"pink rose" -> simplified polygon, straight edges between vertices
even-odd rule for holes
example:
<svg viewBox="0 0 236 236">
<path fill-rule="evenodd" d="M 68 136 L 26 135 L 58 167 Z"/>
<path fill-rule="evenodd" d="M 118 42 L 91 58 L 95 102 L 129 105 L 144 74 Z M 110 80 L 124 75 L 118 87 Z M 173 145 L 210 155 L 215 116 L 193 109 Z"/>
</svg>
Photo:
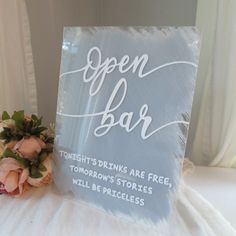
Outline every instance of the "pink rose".
<svg viewBox="0 0 236 236">
<path fill-rule="evenodd" d="M 29 189 L 29 185 L 27 182 L 27 178 L 28 180 L 29 173 L 28 169 L 23 169 L 20 165 L 15 159 L 11 158 L 3 158 L 0 162 L 0 194 L 19 195 L 21 195 L 28 187 Z"/>
<path fill-rule="evenodd" d="M 32 136 L 28 138 L 25 137 L 23 138 L 18 142 L 16 144 L 14 147 L 14 151 L 15 151 L 21 156 L 27 159 L 32 159 L 35 155 L 40 153 L 42 149 L 46 147 L 46 144 L 40 139 L 36 137 Z"/>
</svg>

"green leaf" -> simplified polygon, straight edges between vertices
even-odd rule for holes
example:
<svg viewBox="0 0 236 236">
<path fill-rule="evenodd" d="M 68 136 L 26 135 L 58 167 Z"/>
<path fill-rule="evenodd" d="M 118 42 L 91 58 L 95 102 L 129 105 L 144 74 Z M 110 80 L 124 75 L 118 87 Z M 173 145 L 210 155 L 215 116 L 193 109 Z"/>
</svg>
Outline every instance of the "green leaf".
<svg viewBox="0 0 236 236">
<path fill-rule="evenodd" d="M 25 168 L 29 167 L 29 161 L 25 159 L 18 156 L 17 157 L 16 159 L 21 165 L 22 166 Z"/>
<path fill-rule="evenodd" d="M 17 158 L 17 155 L 9 149 L 8 148 L 6 149 L 5 150 L 2 155 L 4 157 L 11 157 L 15 159 Z"/>
<path fill-rule="evenodd" d="M 2 155 L 3 158 L 12 158 L 18 161 L 21 166 L 25 168 L 29 166 L 29 161 L 19 156 L 13 152 L 9 149 L 8 148 L 6 149 L 5 150 Z"/>
<path fill-rule="evenodd" d="M 38 120 L 37 126 L 38 125 L 39 127 L 42 123 L 43 116 L 42 118 L 41 116 Z"/>
<path fill-rule="evenodd" d="M 38 118 L 34 113 L 33 115 L 32 113 L 31 118 L 34 122 L 36 127 L 40 126 L 42 123 L 42 117 Z"/>
<path fill-rule="evenodd" d="M 18 129 L 22 129 L 23 127 L 24 116 L 24 112 L 23 110 L 21 111 L 15 111 L 13 115 L 12 114 L 12 118 L 15 122 L 15 124 Z"/>
<path fill-rule="evenodd" d="M 33 178 L 41 178 L 43 176 L 38 169 L 34 166 L 31 167 L 30 176 Z"/>
<path fill-rule="evenodd" d="M 46 160 L 46 159 L 48 155 L 46 152 L 42 152 L 39 157 L 39 162 L 41 163 Z"/>
<path fill-rule="evenodd" d="M 10 119 L 10 116 L 5 110 L 2 114 L 2 120 L 6 120 Z"/>
<path fill-rule="evenodd" d="M 12 119 L 16 121 L 23 121 L 24 119 L 24 110 L 20 110 L 22 111 L 15 111 L 13 115 L 12 114 Z"/>
<path fill-rule="evenodd" d="M 41 163 L 38 168 L 39 168 L 40 172 L 41 170 L 42 172 L 47 171 L 47 168 Z"/>
<path fill-rule="evenodd" d="M 31 115 L 32 120 L 37 121 L 38 119 L 38 117 L 34 114 Z"/>
<path fill-rule="evenodd" d="M 42 131 L 47 130 L 47 127 L 42 127 L 44 126 L 40 127 L 34 128 L 31 130 L 31 134 L 34 135 L 40 134 Z"/>
<path fill-rule="evenodd" d="M 0 139 L 4 140 L 5 138 L 5 134 L 3 130 L 1 133 L 0 131 Z"/>
<path fill-rule="evenodd" d="M 22 129 L 23 127 L 23 121 L 18 120 L 14 122 L 16 123 L 15 124 L 18 129 Z"/>
</svg>

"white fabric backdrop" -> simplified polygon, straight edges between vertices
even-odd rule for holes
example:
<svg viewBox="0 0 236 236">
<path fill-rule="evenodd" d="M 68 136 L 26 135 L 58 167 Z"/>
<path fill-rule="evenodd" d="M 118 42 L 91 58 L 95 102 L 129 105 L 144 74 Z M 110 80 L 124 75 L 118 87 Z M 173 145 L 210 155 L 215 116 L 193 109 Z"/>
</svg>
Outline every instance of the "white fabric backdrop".
<svg viewBox="0 0 236 236">
<path fill-rule="evenodd" d="M 24 109 L 28 113 L 37 113 L 37 103 L 36 84 L 34 74 L 34 70 L 31 45 L 28 19 L 25 2 L 24 0 L 0 0 L 0 113 L 4 110 L 11 111 Z"/>
<path fill-rule="evenodd" d="M 196 24 L 202 35 L 202 45 L 196 94 L 195 99 L 195 103 L 199 103 L 201 96 L 200 109 L 195 106 L 192 123 L 195 129 L 192 127 L 190 135 L 192 135 L 194 141 L 191 148 L 190 159 L 199 164 L 209 164 L 213 166 L 218 166 L 231 167 L 236 166 L 236 0 L 198 0 L 198 7 Z M 203 93 L 200 92 L 204 89 Z"/>
</svg>

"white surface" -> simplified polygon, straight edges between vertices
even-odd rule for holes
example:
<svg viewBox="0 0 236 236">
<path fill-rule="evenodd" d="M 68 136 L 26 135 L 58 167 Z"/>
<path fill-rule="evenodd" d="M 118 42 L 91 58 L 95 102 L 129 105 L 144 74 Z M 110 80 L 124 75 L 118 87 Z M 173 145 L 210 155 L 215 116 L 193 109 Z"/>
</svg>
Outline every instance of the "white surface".
<svg viewBox="0 0 236 236">
<path fill-rule="evenodd" d="M 236 230 L 236 169 L 223 168 L 207 167 L 196 167 L 194 172 L 185 177 L 186 183 L 196 190 L 217 209 L 222 213 L 222 214 L 234 227 Z"/>
<path fill-rule="evenodd" d="M 196 192 L 187 186 L 182 185 L 179 194 L 178 198 L 174 205 L 172 213 L 168 221 L 163 221 L 156 229 L 144 228 L 136 225 L 132 225 L 120 219 L 118 219 L 81 204 L 73 202 L 58 194 L 52 186 L 47 187 L 31 191 L 27 193 L 22 198 L 16 199 L 5 196 L 0 196 L 0 236 L 16 235 L 23 236 L 39 235 L 64 236 L 62 235 L 91 236 L 152 236 L 220 236 L 236 236 L 236 232 L 217 210 L 216 210 Z M 221 187 L 217 193 L 221 192 Z"/>
</svg>

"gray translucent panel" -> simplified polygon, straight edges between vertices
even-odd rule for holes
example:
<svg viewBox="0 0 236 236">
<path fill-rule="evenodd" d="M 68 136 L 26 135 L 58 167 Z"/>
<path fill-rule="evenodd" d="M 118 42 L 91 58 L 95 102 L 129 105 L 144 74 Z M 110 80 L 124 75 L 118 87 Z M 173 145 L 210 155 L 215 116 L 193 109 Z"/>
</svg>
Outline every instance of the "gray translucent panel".
<svg viewBox="0 0 236 236">
<path fill-rule="evenodd" d="M 64 32 L 58 97 L 57 112 L 55 150 L 55 168 L 54 175 L 56 184 L 63 193 L 71 192 L 78 199 L 113 214 L 125 217 L 134 221 L 156 223 L 168 217 L 178 188 L 181 166 L 184 155 L 195 82 L 199 51 L 198 46 L 198 36 L 194 28 L 186 27 L 177 28 L 137 27 L 65 27 Z"/>
</svg>

